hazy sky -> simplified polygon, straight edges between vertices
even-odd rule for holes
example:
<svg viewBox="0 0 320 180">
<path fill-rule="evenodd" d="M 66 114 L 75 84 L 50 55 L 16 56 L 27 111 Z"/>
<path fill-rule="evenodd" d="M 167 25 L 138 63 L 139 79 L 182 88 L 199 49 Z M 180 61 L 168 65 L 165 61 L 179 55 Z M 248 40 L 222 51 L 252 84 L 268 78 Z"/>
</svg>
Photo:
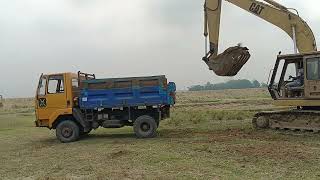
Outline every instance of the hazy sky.
<svg viewBox="0 0 320 180">
<path fill-rule="evenodd" d="M 8 97 L 16 97 L 33 96 L 38 79 L 41 73 L 58 72 L 77 72 L 78 70 L 96 73 L 99 78 L 166 74 L 169 80 L 177 83 L 179 89 L 184 89 L 190 85 L 210 82 L 214 83 L 232 79 L 218 77 L 213 74 L 201 60 L 204 54 L 203 23 L 203 0 L 60 0 L 0 0 L 0 25 L 0 93 Z M 240 42 L 251 50 L 252 58 L 234 79 L 245 78 L 266 81 L 269 72 L 279 51 L 292 53 L 292 42 L 288 36 L 280 30 L 250 14 L 226 2 L 224 2 L 220 46 L 221 51 Z M 320 38 L 320 23 L 319 0 L 281 0 L 280 2 L 289 7 L 295 7 L 312 28 L 319 44 Z"/>
</svg>

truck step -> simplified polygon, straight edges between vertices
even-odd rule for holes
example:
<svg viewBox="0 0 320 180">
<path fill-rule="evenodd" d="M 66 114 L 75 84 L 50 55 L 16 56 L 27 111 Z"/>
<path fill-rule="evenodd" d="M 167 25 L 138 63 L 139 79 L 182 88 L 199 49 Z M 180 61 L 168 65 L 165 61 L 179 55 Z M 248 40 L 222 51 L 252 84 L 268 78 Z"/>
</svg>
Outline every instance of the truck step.
<svg viewBox="0 0 320 180">
<path fill-rule="evenodd" d="M 123 121 L 119 120 L 107 120 L 103 122 L 102 126 L 105 128 L 120 128 L 124 126 L 124 125 Z"/>
</svg>

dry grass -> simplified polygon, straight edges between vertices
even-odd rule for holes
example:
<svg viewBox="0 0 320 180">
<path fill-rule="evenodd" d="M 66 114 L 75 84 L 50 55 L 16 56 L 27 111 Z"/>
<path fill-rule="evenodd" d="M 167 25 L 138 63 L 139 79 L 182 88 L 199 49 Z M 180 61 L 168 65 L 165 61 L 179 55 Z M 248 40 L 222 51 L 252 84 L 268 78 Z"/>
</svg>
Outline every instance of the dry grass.
<svg viewBox="0 0 320 180">
<path fill-rule="evenodd" d="M 18 99 L 5 99 L 3 102 L 3 107 L 0 108 L 0 114 L 20 113 L 33 113 L 34 111 L 34 99 L 32 98 L 20 98 Z"/>
<path fill-rule="evenodd" d="M 225 109 L 248 110 L 252 110 L 271 109 L 275 108 L 270 104 L 272 104 L 272 100 L 269 95 L 266 89 L 249 89 L 247 90 L 230 90 L 193 92 L 181 92 L 177 94 L 177 99 L 179 100 L 176 106 L 179 107 L 192 107 L 192 109 L 196 108 L 201 109 Z"/>
<path fill-rule="evenodd" d="M 157 138 L 140 140 L 134 137 L 131 128 L 115 129 L 99 129 L 77 143 L 61 144 L 56 140 L 54 132 L 47 129 L 33 127 L 32 99 L 22 100 L 7 100 L 4 109 L 0 110 L 0 179 L 28 178 L 33 179 L 319 179 L 320 175 L 320 149 L 319 134 L 284 131 L 256 131 L 251 128 L 251 117 L 258 109 L 273 109 L 266 91 L 256 89 L 252 90 L 213 91 L 209 92 L 178 93 L 179 104 L 173 110 L 172 118 L 161 123 Z"/>
</svg>

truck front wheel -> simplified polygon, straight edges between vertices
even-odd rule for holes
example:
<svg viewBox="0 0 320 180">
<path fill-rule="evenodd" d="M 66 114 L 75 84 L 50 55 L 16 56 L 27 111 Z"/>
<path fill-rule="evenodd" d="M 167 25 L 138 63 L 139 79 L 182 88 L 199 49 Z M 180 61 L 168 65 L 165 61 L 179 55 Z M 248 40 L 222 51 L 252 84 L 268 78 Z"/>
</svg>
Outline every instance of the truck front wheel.
<svg viewBox="0 0 320 180">
<path fill-rule="evenodd" d="M 155 120 L 155 119 L 150 116 L 146 115 L 144 115 L 139 117 L 135 120 L 135 121 L 133 126 L 135 134 L 138 138 L 151 138 L 156 136 L 157 124 Z"/>
<path fill-rule="evenodd" d="M 79 127 L 74 121 L 70 120 L 66 120 L 59 123 L 56 129 L 56 135 L 59 140 L 64 143 L 65 143 L 73 142 L 79 139 L 80 133 L 80 129 Z"/>
</svg>

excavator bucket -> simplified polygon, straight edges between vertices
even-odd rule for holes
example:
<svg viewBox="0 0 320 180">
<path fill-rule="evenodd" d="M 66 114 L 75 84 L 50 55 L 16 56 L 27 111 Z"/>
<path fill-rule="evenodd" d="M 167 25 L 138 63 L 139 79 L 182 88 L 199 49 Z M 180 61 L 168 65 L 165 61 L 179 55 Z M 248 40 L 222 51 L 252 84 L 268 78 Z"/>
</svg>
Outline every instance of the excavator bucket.
<svg viewBox="0 0 320 180">
<path fill-rule="evenodd" d="M 237 75 L 237 74 L 246 63 L 249 60 L 250 56 L 249 49 L 245 47 L 235 46 L 236 47 L 231 47 L 226 50 L 222 53 L 217 56 L 213 56 L 213 54 L 209 53 L 203 59 L 209 67 L 209 69 L 213 71 L 216 75 L 221 76 L 233 76 Z"/>
</svg>

